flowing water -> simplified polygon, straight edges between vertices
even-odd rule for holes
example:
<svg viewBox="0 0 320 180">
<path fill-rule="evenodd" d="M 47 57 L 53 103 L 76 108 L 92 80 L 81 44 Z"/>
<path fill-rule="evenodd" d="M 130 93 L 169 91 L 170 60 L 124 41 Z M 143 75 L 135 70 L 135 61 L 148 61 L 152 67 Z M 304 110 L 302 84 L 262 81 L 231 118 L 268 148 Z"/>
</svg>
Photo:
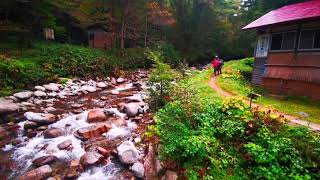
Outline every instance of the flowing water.
<svg viewBox="0 0 320 180">
<path fill-rule="evenodd" d="M 78 129 L 91 126 L 87 121 L 88 111 L 92 109 L 103 108 L 113 112 L 115 121 L 112 121 L 112 128 L 107 132 L 103 134 L 103 141 L 111 144 L 115 142 L 120 142 L 132 138 L 132 133 L 137 134 L 140 133 L 135 131 L 140 124 L 128 118 L 124 120 L 126 115 L 118 110 L 117 105 L 125 102 L 125 97 L 132 96 L 138 97 L 145 96 L 141 88 L 134 87 L 132 83 L 128 83 L 116 87 L 77 96 L 69 96 L 64 99 L 60 99 L 52 104 L 56 110 L 52 113 L 61 117 L 61 120 L 49 125 L 47 129 L 54 128 L 60 128 L 66 131 L 65 135 L 55 138 L 48 139 L 43 136 L 42 131 L 38 131 L 34 137 L 28 137 L 26 132 L 23 128 L 26 121 L 23 115 L 23 112 L 10 115 L 19 121 L 18 126 L 14 131 L 11 131 L 9 137 L 1 141 L 2 147 L 0 151 L 1 155 L 0 160 L 0 179 L 14 179 L 22 175 L 26 172 L 35 168 L 32 161 L 43 156 L 53 155 L 57 157 L 58 161 L 50 165 L 53 170 L 54 174 L 63 177 L 66 169 L 68 169 L 68 164 L 71 160 L 78 159 L 86 152 L 86 148 L 85 144 L 90 144 L 90 140 L 86 141 L 79 139 L 73 135 Z M 118 179 L 123 175 L 120 174 L 124 172 L 129 168 L 120 163 L 116 157 L 110 156 L 104 163 L 85 169 L 77 179 L 82 180 Z M 60 150 L 57 145 L 67 140 L 72 140 L 73 150 Z M 43 112 L 44 107 L 38 105 L 31 112 Z M 125 125 L 120 125 L 115 122 L 120 120 L 125 121 Z M 121 92 L 116 95 L 109 93 L 113 90 Z M 7 125 L 4 124 L 5 130 Z M 79 104 L 79 106 L 73 106 Z"/>
</svg>

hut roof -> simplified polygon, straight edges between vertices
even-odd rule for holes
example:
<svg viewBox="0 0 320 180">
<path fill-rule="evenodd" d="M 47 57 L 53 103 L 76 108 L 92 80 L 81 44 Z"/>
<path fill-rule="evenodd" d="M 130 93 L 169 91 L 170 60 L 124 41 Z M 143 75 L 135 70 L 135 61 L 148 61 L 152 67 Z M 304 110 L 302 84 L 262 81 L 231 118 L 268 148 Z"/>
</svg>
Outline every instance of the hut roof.
<svg viewBox="0 0 320 180">
<path fill-rule="evenodd" d="M 289 5 L 272 11 L 268 13 L 256 20 L 241 29 L 245 30 L 268 26 L 283 23 L 284 23 L 309 20 L 309 19 L 316 18 L 320 17 L 320 0 L 313 0 L 305 2 Z"/>
</svg>

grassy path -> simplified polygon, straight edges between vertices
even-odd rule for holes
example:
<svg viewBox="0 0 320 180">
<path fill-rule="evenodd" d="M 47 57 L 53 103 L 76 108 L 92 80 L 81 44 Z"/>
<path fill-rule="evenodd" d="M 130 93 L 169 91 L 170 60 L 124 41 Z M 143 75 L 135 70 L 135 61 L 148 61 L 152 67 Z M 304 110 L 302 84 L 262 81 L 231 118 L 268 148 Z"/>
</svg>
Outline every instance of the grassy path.
<svg viewBox="0 0 320 180">
<path fill-rule="evenodd" d="M 320 132 L 320 124 L 312 123 L 308 121 L 297 119 L 296 117 L 283 113 L 284 112 L 275 111 L 276 114 L 280 116 L 283 116 L 290 121 L 289 124 L 294 125 L 300 125 L 309 127 L 311 130 L 315 131 Z M 217 92 L 219 94 L 225 97 L 228 97 L 237 96 L 220 88 L 216 82 L 216 77 L 212 77 L 210 80 L 209 84 L 211 88 Z M 252 103 L 252 107 L 258 107 L 261 109 L 269 110 L 267 108 L 255 103 Z M 246 99 L 244 99 L 244 103 L 245 102 L 250 105 L 250 101 Z"/>
</svg>

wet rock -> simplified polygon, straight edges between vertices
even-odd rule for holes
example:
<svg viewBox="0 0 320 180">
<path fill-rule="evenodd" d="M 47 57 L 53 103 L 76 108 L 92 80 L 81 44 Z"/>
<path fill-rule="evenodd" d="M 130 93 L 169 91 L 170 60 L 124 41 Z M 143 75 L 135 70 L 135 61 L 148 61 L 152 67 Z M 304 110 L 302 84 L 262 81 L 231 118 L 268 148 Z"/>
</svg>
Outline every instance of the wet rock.
<svg viewBox="0 0 320 180">
<path fill-rule="evenodd" d="M 56 122 L 56 116 L 53 114 L 34 113 L 32 112 L 26 112 L 24 115 L 28 120 L 36 123 L 40 125 L 46 125 L 51 124 L 55 122 Z"/>
<path fill-rule="evenodd" d="M 44 110 L 47 112 L 52 113 L 50 112 L 55 112 L 57 110 L 53 107 L 48 107 Z"/>
<path fill-rule="evenodd" d="M 106 119 L 106 117 L 104 113 L 101 109 L 97 109 L 97 110 L 90 111 L 88 114 L 87 120 L 89 123 L 98 122 L 105 121 Z"/>
<path fill-rule="evenodd" d="M 54 92 L 49 93 L 47 94 L 48 96 L 53 98 L 58 96 L 58 93 Z"/>
<path fill-rule="evenodd" d="M 0 137 L 1 139 L 8 136 L 9 135 L 7 131 L 2 127 L 0 125 Z"/>
<path fill-rule="evenodd" d="M 41 91 L 35 91 L 34 94 L 36 97 L 46 97 L 47 95 L 45 92 Z"/>
<path fill-rule="evenodd" d="M 30 129 L 34 129 L 38 127 L 39 125 L 37 123 L 30 121 L 26 121 L 24 125 L 24 129 L 26 130 Z"/>
<path fill-rule="evenodd" d="M 111 94 L 116 95 L 120 94 L 121 93 L 117 90 L 113 90 L 112 89 Z"/>
<path fill-rule="evenodd" d="M 20 100 L 26 100 L 32 97 L 33 93 L 34 92 L 28 91 L 23 91 L 25 92 L 21 92 L 13 94 L 13 96 L 19 99 Z"/>
<path fill-rule="evenodd" d="M 36 105 L 32 103 L 28 102 L 22 102 L 21 105 L 27 107 L 35 107 Z"/>
<path fill-rule="evenodd" d="M 58 148 L 61 150 L 71 150 L 73 148 L 72 144 L 72 140 L 67 140 L 63 142 L 59 144 L 58 143 Z"/>
<path fill-rule="evenodd" d="M 95 137 L 101 136 L 101 135 L 106 132 L 111 128 L 104 125 L 93 125 L 93 126 L 81 128 L 76 132 L 75 136 L 80 138 L 89 139 Z"/>
<path fill-rule="evenodd" d="M 139 111 L 141 108 L 139 104 L 137 103 L 128 103 L 130 104 L 126 104 L 124 107 L 124 111 L 129 117 L 133 117 L 137 115 L 138 115 Z"/>
<path fill-rule="evenodd" d="M 96 148 L 98 152 L 106 158 L 110 156 L 110 151 L 107 150 L 101 147 L 98 147 Z"/>
<path fill-rule="evenodd" d="M 133 164 L 137 162 L 139 158 L 139 153 L 137 149 L 135 148 L 134 144 L 130 141 L 126 141 L 121 144 L 121 145 L 117 147 L 118 155 L 121 162 L 125 164 Z"/>
<path fill-rule="evenodd" d="M 68 170 L 67 170 L 66 174 L 66 178 L 73 179 L 78 177 L 79 176 L 80 176 L 81 169 L 80 162 L 79 160 L 73 160 L 71 161 L 70 161 Z"/>
<path fill-rule="evenodd" d="M 107 84 L 103 82 L 99 82 L 98 84 L 97 82 L 97 87 L 102 88 L 106 88 L 107 86 Z"/>
<path fill-rule="evenodd" d="M 31 130 L 29 129 L 27 133 L 27 137 L 30 138 L 32 138 L 36 136 L 37 135 L 37 131 Z"/>
<path fill-rule="evenodd" d="M 167 170 L 165 174 L 161 179 L 162 180 L 177 180 L 178 178 L 178 174 L 175 172 L 168 170 Z"/>
<path fill-rule="evenodd" d="M 104 160 L 104 157 L 100 154 L 96 152 L 86 152 L 80 159 L 81 166 L 82 164 L 84 167 L 88 167 L 88 166 L 100 163 Z"/>
<path fill-rule="evenodd" d="M 126 97 L 126 99 L 129 103 L 134 102 L 143 102 L 142 98 L 138 96 L 129 96 L 131 97 Z"/>
<path fill-rule="evenodd" d="M 38 158 L 34 160 L 33 161 L 32 163 L 36 166 L 38 167 L 52 163 L 56 161 L 57 160 L 59 159 L 55 156 L 51 155 L 52 156 L 45 156 Z"/>
<path fill-rule="evenodd" d="M 40 180 L 50 177 L 51 173 L 52 175 L 52 170 L 50 166 L 49 165 L 46 165 L 42 166 L 36 169 L 29 171 L 23 175 L 18 178 L 20 180 Z"/>
<path fill-rule="evenodd" d="M 144 176 L 144 168 L 143 164 L 138 162 L 139 163 L 134 163 L 132 167 L 131 166 L 131 170 L 135 176 L 139 178 L 143 178 Z"/>
<path fill-rule="evenodd" d="M 18 111 L 19 107 L 17 104 L 13 103 L 13 101 L 9 100 L 0 100 L 0 114 L 5 114 L 12 113 Z"/>
<path fill-rule="evenodd" d="M 119 78 L 115 81 L 118 83 L 122 83 L 126 81 L 124 78 Z"/>
<path fill-rule="evenodd" d="M 82 89 L 84 91 L 86 91 L 92 93 L 97 91 L 95 87 L 93 86 L 82 86 L 81 90 Z"/>
<path fill-rule="evenodd" d="M 59 87 L 58 84 L 54 83 L 50 83 L 50 84 L 43 85 L 44 88 L 49 91 L 59 91 Z"/>
<path fill-rule="evenodd" d="M 48 129 L 43 132 L 44 138 L 54 138 L 64 135 L 64 133 L 65 133 L 63 129 L 57 128 L 52 128 Z"/>
<path fill-rule="evenodd" d="M 105 96 L 101 96 L 100 99 L 103 100 L 108 100 L 109 98 Z"/>
<path fill-rule="evenodd" d="M 35 86 L 35 89 L 39 91 L 45 91 L 46 89 L 44 87 L 40 86 Z"/>
</svg>

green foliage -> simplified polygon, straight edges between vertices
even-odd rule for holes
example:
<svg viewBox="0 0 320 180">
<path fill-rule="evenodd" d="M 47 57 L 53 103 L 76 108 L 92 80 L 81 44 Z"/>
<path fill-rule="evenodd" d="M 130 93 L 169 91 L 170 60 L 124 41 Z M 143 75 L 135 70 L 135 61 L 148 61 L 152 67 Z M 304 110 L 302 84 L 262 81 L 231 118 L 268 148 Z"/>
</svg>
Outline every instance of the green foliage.
<svg viewBox="0 0 320 180">
<path fill-rule="evenodd" d="M 146 68 L 150 68 L 152 64 L 152 62 L 149 58 L 148 59 L 146 54 L 147 50 L 148 49 L 142 48 L 130 48 L 126 49 L 121 49 L 117 51 L 117 56 L 120 60 L 121 58 L 121 64 L 119 64 L 119 67 L 122 67 L 122 69 L 127 69 Z"/>
<path fill-rule="evenodd" d="M 251 113 L 249 109 L 241 99 L 237 98 L 226 99 L 222 105 L 218 100 L 217 102 L 203 101 L 201 96 L 202 92 L 196 87 L 192 90 L 185 88 L 188 84 L 187 80 L 178 83 L 178 87 L 174 87 L 173 98 L 173 102 L 169 103 L 156 114 L 156 125 L 161 144 L 160 157 L 164 160 L 176 161 L 182 168 L 186 170 L 186 176 L 190 179 L 214 179 L 219 177 L 219 179 L 250 179 L 254 178 L 265 179 L 315 179 L 319 178 L 320 165 L 319 156 L 320 136 L 302 128 L 288 126 L 279 122 L 271 124 L 265 114 L 258 115 Z"/>
</svg>

